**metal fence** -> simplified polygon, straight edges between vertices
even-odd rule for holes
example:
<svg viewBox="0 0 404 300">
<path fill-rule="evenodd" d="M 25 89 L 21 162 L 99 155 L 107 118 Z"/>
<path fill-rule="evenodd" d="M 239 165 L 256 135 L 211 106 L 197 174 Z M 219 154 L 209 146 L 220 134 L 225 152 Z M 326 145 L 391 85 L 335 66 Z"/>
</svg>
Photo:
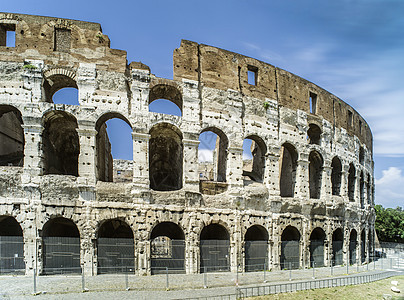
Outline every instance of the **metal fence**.
<svg viewBox="0 0 404 300">
<path fill-rule="evenodd" d="M 206 272 L 229 271 L 230 269 L 230 256 L 229 254 L 230 244 L 229 240 L 200 240 L 200 272 L 202 273 Z"/>
<path fill-rule="evenodd" d="M 164 245 L 158 245 L 152 244 L 151 255 L 151 274 L 160 274 L 168 272 L 173 273 L 185 273 L 185 240 L 174 240 L 168 239 Z"/>
<path fill-rule="evenodd" d="M 281 244 L 281 259 L 280 257 L 281 268 L 294 269 L 296 269 L 300 267 L 300 246 L 299 241 L 296 241 L 292 240 L 294 241 L 282 241 Z"/>
<path fill-rule="evenodd" d="M 72 237 L 43 237 L 43 252 L 44 266 L 43 270 L 44 274 L 78 273 L 82 272 L 81 271 L 80 262 L 80 238 Z"/>
<path fill-rule="evenodd" d="M 342 265 L 343 263 L 343 241 L 334 240 L 332 243 L 332 248 L 334 261 L 335 265 Z"/>
<path fill-rule="evenodd" d="M 112 273 L 123 273 L 127 269 L 134 269 L 134 242 L 132 238 L 98 238 L 97 243 L 97 260 L 98 264 L 97 268 L 99 274 Z"/>
<path fill-rule="evenodd" d="M 262 270 L 268 266 L 267 262 L 268 256 L 268 241 L 245 241 L 245 271 L 248 272 L 257 271 Z"/>
<path fill-rule="evenodd" d="M 9 273 L 20 273 L 25 274 L 24 252 L 23 236 L 0 236 L 0 274 Z"/>
<path fill-rule="evenodd" d="M 318 267 L 320 267 L 324 266 L 324 241 L 322 240 L 311 240 L 310 243 L 310 263 L 312 266 L 314 262 Z"/>
</svg>

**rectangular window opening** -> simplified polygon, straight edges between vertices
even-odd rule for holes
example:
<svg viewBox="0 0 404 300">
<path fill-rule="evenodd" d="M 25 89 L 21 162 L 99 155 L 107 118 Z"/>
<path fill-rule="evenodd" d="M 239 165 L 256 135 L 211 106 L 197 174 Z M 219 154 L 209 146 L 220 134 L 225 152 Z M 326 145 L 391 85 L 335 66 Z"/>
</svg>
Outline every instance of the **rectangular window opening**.
<svg viewBox="0 0 404 300">
<path fill-rule="evenodd" d="M 0 46 L 11 47 L 15 47 L 15 41 L 16 37 L 15 32 L 15 24 L 0 24 Z"/>
<path fill-rule="evenodd" d="M 309 96 L 310 108 L 310 113 L 315 114 L 316 114 L 317 110 L 317 94 L 310 92 Z"/>
<path fill-rule="evenodd" d="M 55 28 L 54 35 L 54 51 L 67 52 L 69 52 L 71 47 L 71 31 L 70 29 L 60 28 Z"/>
<path fill-rule="evenodd" d="M 248 84 L 256 86 L 257 84 L 257 78 L 258 68 L 253 66 L 248 66 L 248 73 L 247 71 L 248 79 Z"/>
<path fill-rule="evenodd" d="M 359 121 L 359 133 L 362 134 L 362 121 Z"/>
<path fill-rule="evenodd" d="M 348 126 L 351 127 L 352 127 L 353 121 L 353 113 L 350 111 L 348 111 Z"/>
</svg>

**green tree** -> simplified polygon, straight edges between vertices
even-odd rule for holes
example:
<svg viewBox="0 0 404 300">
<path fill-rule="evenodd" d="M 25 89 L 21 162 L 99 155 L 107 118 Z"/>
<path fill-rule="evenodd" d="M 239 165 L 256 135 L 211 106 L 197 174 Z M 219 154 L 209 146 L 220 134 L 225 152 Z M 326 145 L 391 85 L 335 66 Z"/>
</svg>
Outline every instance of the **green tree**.
<svg viewBox="0 0 404 300">
<path fill-rule="evenodd" d="M 385 242 L 393 242 L 404 243 L 404 212 L 402 208 L 398 207 L 394 209 L 390 208 L 385 208 L 381 205 L 375 205 L 376 219 L 375 226 L 378 237 L 380 241 Z"/>
</svg>

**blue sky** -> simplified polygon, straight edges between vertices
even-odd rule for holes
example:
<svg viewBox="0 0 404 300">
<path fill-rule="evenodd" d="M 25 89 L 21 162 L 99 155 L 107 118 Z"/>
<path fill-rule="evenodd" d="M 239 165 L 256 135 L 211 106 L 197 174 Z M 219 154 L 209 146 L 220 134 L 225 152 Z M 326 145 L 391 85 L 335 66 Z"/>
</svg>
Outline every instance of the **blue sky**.
<svg viewBox="0 0 404 300">
<path fill-rule="evenodd" d="M 76 19 L 101 23 L 104 32 L 111 40 L 111 47 L 126 50 L 128 54 L 128 61 L 141 61 L 150 66 L 152 73 L 161 77 L 172 78 L 172 51 L 180 45 L 181 38 L 222 48 L 256 58 L 287 70 L 315 83 L 346 101 L 356 109 L 369 123 L 374 135 L 374 151 L 376 186 L 376 202 L 389 207 L 404 206 L 404 28 L 404 0 L 382 0 L 294 1 L 290 0 L 276 1 L 193 1 L 80 1 L 4 1 L 0 9 L 4 11 Z"/>
</svg>

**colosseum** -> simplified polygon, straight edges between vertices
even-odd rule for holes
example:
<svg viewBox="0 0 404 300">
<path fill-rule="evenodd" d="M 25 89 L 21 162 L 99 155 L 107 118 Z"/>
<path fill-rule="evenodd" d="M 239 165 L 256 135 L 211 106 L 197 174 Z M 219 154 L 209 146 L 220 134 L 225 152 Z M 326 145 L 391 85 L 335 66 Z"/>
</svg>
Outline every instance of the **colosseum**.
<svg viewBox="0 0 404 300">
<path fill-rule="evenodd" d="M 311 82 L 282 69 L 255 59 L 214 47 L 185 40 L 173 52 L 173 79 L 155 77 L 147 65 L 140 62 L 127 62 L 126 51 L 110 49 L 110 41 L 98 23 L 0 12 L 0 268 L 2 273 L 17 269 L 26 274 L 51 274 L 55 272 L 83 272 L 88 275 L 120 271 L 127 267 L 140 275 L 154 274 L 166 269 L 178 273 L 296 268 L 362 263 L 370 260 L 374 247 L 374 185 L 371 131 L 366 121 L 347 103 Z M 114 117 L 130 125 L 133 144 L 133 161 L 113 160 L 106 122 Z M 199 162 L 200 135 L 207 132 L 216 137 L 212 162 Z M 151 112 L 148 106 L 157 99 L 166 99 L 179 107 L 180 116 Z M 78 89 L 78 105 L 53 103 L 53 94 L 66 87 Z M 249 161 L 243 160 L 243 143 L 250 140 L 252 157 Z"/>
</svg>

